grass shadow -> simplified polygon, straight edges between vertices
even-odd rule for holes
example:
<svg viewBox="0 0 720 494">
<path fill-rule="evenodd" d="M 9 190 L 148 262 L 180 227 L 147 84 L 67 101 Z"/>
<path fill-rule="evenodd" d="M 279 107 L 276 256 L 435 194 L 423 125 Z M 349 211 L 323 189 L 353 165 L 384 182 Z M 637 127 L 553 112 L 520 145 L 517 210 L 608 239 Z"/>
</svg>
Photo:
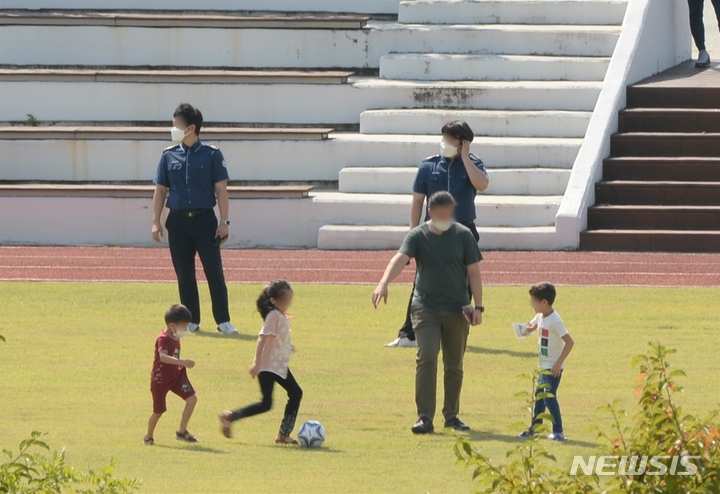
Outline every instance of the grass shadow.
<svg viewBox="0 0 720 494">
<path fill-rule="evenodd" d="M 527 441 L 527 438 L 523 438 L 510 434 L 502 434 L 486 431 L 470 431 L 466 436 L 472 441 L 498 441 L 508 443 L 519 443 Z M 561 443 L 565 444 L 591 448 L 597 448 L 599 443 L 588 442 L 590 441 L 573 440 L 571 438 Z M 541 438 L 541 442 L 552 442 Z M 459 433 L 457 437 L 463 437 Z"/>
<path fill-rule="evenodd" d="M 216 454 L 227 454 L 227 451 L 220 450 L 196 444 L 194 445 L 182 445 L 174 446 L 159 444 L 155 444 L 154 447 L 176 450 L 185 450 Z"/>
<path fill-rule="evenodd" d="M 264 444 L 260 447 L 267 448 L 285 448 L 289 451 L 295 451 L 300 452 L 303 454 L 319 453 L 328 454 L 345 454 L 347 451 L 322 446 L 319 448 L 312 448 L 300 447 L 296 445 L 268 444 Z"/>
<path fill-rule="evenodd" d="M 486 348 L 475 346 L 467 345 L 466 352 L 479 354 L 494 355 L 505 355 L 514 357 L 525 358 L 533 358 L 537 357 L 537 352 L 528 352 L 518 351 L 503 349 L 494 349 Z"/>
<path fill-rule="evenodd" d="M 223 333 L 219 332 L 203 331 L 201 330 L 194 333 L 193 332 L 193 336 L 209 338 L 226 339 L 230 340 L 234 340 L 257 341 L 257 335 L 248 335 L 239 333 L 232 335 L 227 335 Z"/>
</svg>

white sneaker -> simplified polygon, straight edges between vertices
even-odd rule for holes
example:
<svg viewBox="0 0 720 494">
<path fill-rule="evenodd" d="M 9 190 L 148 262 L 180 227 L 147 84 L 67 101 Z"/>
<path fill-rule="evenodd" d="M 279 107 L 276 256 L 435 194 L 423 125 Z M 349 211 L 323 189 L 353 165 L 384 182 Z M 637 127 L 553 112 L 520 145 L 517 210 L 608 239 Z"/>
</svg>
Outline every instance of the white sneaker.
<svg viewBox="0 0 720 494">
<path fill-rule="evenodd" d="M 225 334 L 229 335 L 238 334 L 238 331 L 232 326 L 231 322 L 227 321 L 229 322 L 225 322 L 218 325 L 217 330 Z"/>
<path fill-rule="evenodd" d="M 417 347 L 417 340 L 410 340 L 409 338 L 402 336 L 404 337 L 399 337 L 391 342 L 385 345 L 385 347 Z"/>
<path fill-rule="evenodd" d="M 189 323 L 188 326 L 188 330 L 191 332 L 196 332 L 200 329 L 198 324 L 194 323 Z"/>
</svg>

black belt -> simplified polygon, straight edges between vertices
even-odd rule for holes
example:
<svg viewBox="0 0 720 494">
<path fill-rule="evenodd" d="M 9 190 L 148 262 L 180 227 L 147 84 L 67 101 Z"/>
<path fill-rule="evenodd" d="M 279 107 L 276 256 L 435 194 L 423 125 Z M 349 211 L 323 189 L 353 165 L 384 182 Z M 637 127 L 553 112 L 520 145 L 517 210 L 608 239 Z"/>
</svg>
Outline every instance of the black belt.
<svg viewBox="0 0 720 494">
<path fill-rule="evenodd" d="M 191 218 L 212 211 L 212 209 L 199 209 L 197 210 L 171 210 L 170 212 L 174 214 L 178 214 L 187 217 Z"/>
</svg>

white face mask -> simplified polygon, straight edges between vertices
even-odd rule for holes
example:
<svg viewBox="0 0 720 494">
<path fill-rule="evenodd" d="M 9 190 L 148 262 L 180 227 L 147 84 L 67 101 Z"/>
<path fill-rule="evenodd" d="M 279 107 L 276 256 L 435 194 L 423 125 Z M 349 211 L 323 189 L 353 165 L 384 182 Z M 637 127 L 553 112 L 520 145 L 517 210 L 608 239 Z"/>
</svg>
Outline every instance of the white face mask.
<svg viewBox="0 0 720 494">
<path fill-rule="evenodd" d="M 177 128 L 178 127 L 173 127 L 171 130 L 171 138 L 173 142 L 182 142 L 185 137 L 189 134 L 185 128 L 185 130 Z"/>
<path fill-rule="evenodd" d="M 447 143 L 443 141 L 442 140 L 440 145 L 441 149 L 441 155 L 447 158 L 451 158 L 456 156 L 458 152 L 458 148 Z"/>
<path fill-rule="evenodd" d="M 188 335 L 191 332 L 187 329 L 182 329 L 184 330 L 176 330 L 175 335 L 176 337 L 181 338 Z"/>
<path fill-rule="evenodd" d="M 432 225 L 439 231 L 444 232 L 450 229 L 451 227 L 454 223 L 454 221 L 440 220 L 431 219 Z"/>
</svg>

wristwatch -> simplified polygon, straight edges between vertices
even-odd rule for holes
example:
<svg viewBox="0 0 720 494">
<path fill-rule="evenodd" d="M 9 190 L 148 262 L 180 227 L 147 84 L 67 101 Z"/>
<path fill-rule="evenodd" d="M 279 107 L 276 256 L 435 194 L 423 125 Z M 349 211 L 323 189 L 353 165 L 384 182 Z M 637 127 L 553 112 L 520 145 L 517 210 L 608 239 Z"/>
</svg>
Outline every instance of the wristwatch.
<svg viewBox="0 0 720 494">
<path fill-rule="evenodd" d="M 475 310 L 479 310 L 482 314 L 483 312 L 484 314 L 485 308 L 484 306 L 475 306 Z"/>
<path fill-rule="evenodd" d="M 228 225 L 229 227 L 230 223 L 230 220 L 222 220 L 221 219 L 220 224 L 224 225 Z"/>
</svg>

